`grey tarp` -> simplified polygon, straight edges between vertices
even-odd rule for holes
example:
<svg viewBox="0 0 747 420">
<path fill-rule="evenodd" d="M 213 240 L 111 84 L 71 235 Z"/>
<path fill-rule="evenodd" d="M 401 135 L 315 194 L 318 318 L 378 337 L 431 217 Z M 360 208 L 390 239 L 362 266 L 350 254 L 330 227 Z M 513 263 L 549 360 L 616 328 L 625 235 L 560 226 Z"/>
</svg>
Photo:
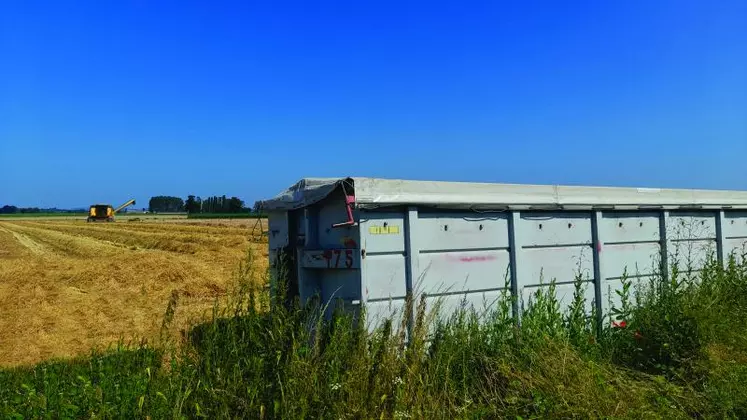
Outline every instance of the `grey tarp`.
<svg viewBox="0 0 747 420">
<path fill-rule="evenodd" d="M 710 208 L 747 208 L 747 191 L 601 187 L 482 183 L 423 181 L 353 177 L 349 178 L 306 178 L 271 199 L 262 202 L 263 209 L 281 211 L 302 208 L 325 198 L 340 185 L 354 191 L 356 206 L 363 208 L 396 205 L 423 205 L 447 208 L 542 208 L 546 207 L 579 208 L 638 208 L 648 206 L 659 208 L 680 208 L 687 207 Z"/>
<path fill-rule="evenodd" d="M 283 211 L 292 210 L 305 207 L 320 201 L 326 197 L 339 186 L 342 182 L 346 182 L 346 179 L 334 178 L 305 178 L 295 184 L 274 197 L 260 202 L 261 206 L 263 210 L 278 210 Z"/>
</svg>

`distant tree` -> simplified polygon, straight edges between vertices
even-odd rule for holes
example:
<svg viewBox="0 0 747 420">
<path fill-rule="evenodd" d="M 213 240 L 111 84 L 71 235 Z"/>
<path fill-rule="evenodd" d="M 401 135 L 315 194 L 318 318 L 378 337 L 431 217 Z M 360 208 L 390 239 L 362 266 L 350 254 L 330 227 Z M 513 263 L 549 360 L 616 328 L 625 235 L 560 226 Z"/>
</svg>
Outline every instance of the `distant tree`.
<svg viewBox="0 0 747 420">
<path fill-rule="evenodd" d="M 193 195 L 189 195 L 185 203 L 184 208 L 187 213 L 198 213 L 201 211 L 202 205 L 200 197 L 197 197 Z"/>
<path fill-rule="evenodd" d="M 169 196 L 154 196 L 149 201 L 149 212 L 179 212 L 184 210 L 184 202 L 181 198 L 177 197 Z"/>
<path fill-rule="evenodd" d="M 228 212 L 231 213 L 239 213 L 243 211 L 244 209 L 244 202 L 237 197 L 231 197 L 228 202 Z"/>
<path fill-rule="evenodd" d="M 199 196 L 195 198 L 196 204 L 194 208 L 195 209 L 199 208 L 199 211 L 203 213 L 239 213 L 247 211 L 245 207 L 245 202 L 239 198 L 235 196 L 228 197 L 224 195 L 220 196 L 212 196 L 200 200 Z M 189 196 L 187 202 L 187 207 L 191 206 Z"/>
<path fill-rule="evenodd" d="M 4 206 L 0 208 L 0 214 L 13 214 L 18 212 L 18 208 L 16 206 L 8 205 L 4 205 Z"/>
</svg>

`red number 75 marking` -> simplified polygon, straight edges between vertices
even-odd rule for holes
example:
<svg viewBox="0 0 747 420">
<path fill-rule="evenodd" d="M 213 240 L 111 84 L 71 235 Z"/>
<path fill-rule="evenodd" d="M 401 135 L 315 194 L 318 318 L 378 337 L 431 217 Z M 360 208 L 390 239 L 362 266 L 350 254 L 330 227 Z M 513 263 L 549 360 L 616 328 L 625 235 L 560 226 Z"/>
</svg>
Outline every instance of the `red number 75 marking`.
<svg viewBox="0 0 747 420">
<path fill-rule="evenodd" d="M 337 249 L 332 251 L 334 256 L 331 255 L 326 259 L 327 263 L 327 268 L 339 268 L 340 266 L 341 255 L 343 250 Z M 353 250 L 349 249 L 344 250 L 345 258 L 343 263 L 345 268 L 351 268 L 353 265 Z"/>
</svg>

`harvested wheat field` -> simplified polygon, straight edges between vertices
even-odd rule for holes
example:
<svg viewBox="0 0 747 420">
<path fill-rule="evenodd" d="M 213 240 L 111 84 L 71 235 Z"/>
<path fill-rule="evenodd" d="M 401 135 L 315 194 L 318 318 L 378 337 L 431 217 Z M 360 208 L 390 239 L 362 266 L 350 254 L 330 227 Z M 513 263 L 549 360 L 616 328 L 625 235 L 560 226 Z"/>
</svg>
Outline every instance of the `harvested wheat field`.
<svg viewBox="0 0 747 420">
<path fill-rule="evenodd" d="M 113 223 L 89 223 L 69 220 L 0 220 L 0 328 L 0 367 L 28 364 L 55 357 L 69 357 L 114 344 L 121 340 L 154 339 L 160 328 L 167 305 L 173 294 L 178 297 L 172 333 L 207 314 L 216 301 L 224 297 L 236 281 L 239 264 L 251 254 L 251 278 L 264 282 L 266 267 L 266 244 L 256 220 L 239 222 L 210 220 L 202 221 L 120 221 Z"/>
</svg>

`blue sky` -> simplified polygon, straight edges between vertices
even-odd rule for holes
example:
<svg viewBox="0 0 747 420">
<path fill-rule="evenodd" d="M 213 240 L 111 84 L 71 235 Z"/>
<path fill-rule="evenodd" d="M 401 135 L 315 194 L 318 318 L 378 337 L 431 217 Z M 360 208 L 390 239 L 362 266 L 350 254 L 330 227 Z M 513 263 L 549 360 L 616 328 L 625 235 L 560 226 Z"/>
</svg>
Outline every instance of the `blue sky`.
<svg viewBox="0 0 747 420">
<path fill-rule="evenodd" d="M 530 1 L 452 2 L 154 2 L 141 0 L 120 2 L 0 1 L 0 204 L 71 207 L 99 201 L 118 203 L 135 196 L 145 206 L 150 195 L 237 195 L 249 202 L 272 195 L 302 177 L 347 175 L 440 180 L 729 189 L 747 189 L 747 1 L 534 2 Z"/>
</svg>

